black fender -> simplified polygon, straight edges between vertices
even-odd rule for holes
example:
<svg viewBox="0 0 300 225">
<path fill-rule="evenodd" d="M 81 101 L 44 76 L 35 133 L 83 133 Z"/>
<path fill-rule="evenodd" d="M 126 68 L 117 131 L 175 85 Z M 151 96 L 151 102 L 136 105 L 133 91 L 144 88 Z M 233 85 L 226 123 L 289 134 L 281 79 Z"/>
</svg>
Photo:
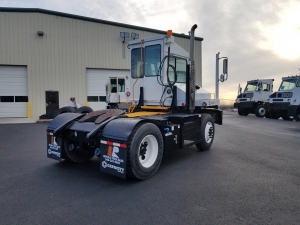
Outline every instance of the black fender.
<svg viewBox="0 0 300 225">
<path fill-rule="evenodd" d="M 134 128 L 139 122 L 143 121 L 143 119 L 135 118 L 118 118 L 120 119 L 115 119 L 107 123 L 107 124 L 104 128 L 101 136 L 106 139 L 113 140 L 117 140 L 125 142 L 127 141 Z"/>
<path fill-rule="evenodd" d="M 60 130 L 64 128 L 68 125 L 73 121 L 79 119 L 85 115 L 86 114 L 76 113 L 64 113 L 55 117 L 49 124 L 47 128 L 48 133 L 49 132 L 52 132 L 54 135 L 58 133 Z"/>
</svg>

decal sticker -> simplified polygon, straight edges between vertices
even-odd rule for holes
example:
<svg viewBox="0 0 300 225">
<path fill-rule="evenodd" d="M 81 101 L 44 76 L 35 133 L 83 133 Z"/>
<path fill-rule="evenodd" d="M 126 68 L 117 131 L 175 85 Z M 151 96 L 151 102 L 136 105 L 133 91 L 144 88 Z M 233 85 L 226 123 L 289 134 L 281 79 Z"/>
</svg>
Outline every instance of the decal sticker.
<svg viewBox="0 0 300 225">
<path fill-rule="evenodd" d="M 100 146 L 101 150 L 100 159 L 100 171 L 104 172 L 126 179 L 126 170 L 127 152 L 127 148 L 118 147 L 121 145 L 116 143 L 108 142 L 101 141 L 101 145 Z M 123 144 L 122 146 L 127 146 Z"/>
<path fill-rule="evenodd" d="M 51 133 L 50 132 L 47 136 L 47 157 L 50 158 L 55 159 L 61 161 L 61 154 L 62 142 L 62 138 L 60 137 L 56 137 Z"/>
</svg>

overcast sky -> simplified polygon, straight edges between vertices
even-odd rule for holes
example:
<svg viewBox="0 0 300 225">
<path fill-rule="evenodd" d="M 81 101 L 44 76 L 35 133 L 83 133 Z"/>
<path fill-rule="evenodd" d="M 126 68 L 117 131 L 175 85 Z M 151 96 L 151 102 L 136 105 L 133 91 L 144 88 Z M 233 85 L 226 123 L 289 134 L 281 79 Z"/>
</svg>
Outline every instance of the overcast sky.
<svg viewBox="0 0 300 225">
<path fill-rule="evenodd" d="M 221 57 L 227 56 L 229 60 L 229 77 L 227 81 L 220 84 L 220 99 L 235 99 L 239 82 L 244 88 L 247 80 L 263 78 L 275 78 L 274 91 L 278 89 L 283 76 L 299 75 L 300 61 L 300 0 L 270 0 L 266 1 L 258 0 L 171 0 L 139 0 L 46 0 L 0 0 L 0 7 L 6 7 L 39 8 L 84 16 L 156 29 L 165 30 L 171 29 L 176 33 L 183 33 L 187 34 L 193 24 L 198 25 L 195 35 L 204 38 L 203 45 L 203 88 L 211 92 L 215 92 L 215 56 L 217 52 L 221 52 Z"/>
</svg>

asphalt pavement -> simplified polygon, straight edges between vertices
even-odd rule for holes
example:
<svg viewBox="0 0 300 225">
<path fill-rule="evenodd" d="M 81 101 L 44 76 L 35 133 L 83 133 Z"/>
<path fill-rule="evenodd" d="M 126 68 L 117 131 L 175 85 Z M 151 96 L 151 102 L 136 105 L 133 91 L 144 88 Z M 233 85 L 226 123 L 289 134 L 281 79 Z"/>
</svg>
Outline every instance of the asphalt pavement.
<svg viewBox="0 0 300 225">
<path fill-rule="evenodd" d="M 47 123 L 7 124 L 0 124 L 0 224 L 10 225 L 15 224 L 73 224 L 139 224 L 285 224 L 300 224 L 300 122 L 258 118 L 252 115 L 246 117 L 231 113 L 225 113 L 222 126 L 217 125 L 214 143 L 209 151 L 199 153 L 195 147 L 177 151 L 164 159 L 156 175 L 145 181 L 125 180 L 100 172 L 99 158 L 95 157 L 89 162 L 82 164 L 75 164 L 64 161 L 60 162 L 46 158 L 46 133 Z"/>
</svg>

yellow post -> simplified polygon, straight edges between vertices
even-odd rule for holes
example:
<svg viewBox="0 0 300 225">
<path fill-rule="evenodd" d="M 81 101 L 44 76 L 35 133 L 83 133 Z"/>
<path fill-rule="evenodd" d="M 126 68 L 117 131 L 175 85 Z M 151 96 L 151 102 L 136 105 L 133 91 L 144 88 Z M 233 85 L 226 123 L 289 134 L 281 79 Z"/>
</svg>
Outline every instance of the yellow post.
<svg viewBox="0 0 300 225">
<path fill-rule="evenodd" d="M 27 102 L 27 112 L 28 118 L 31 118 L 31 111 L 30 106 L 30 102 Z"/>
<path fill-rule="evenodd" d="M 86 101 L 85 106 L 88 106 L 88 102 L 87 103 Z"/>
</svg>

